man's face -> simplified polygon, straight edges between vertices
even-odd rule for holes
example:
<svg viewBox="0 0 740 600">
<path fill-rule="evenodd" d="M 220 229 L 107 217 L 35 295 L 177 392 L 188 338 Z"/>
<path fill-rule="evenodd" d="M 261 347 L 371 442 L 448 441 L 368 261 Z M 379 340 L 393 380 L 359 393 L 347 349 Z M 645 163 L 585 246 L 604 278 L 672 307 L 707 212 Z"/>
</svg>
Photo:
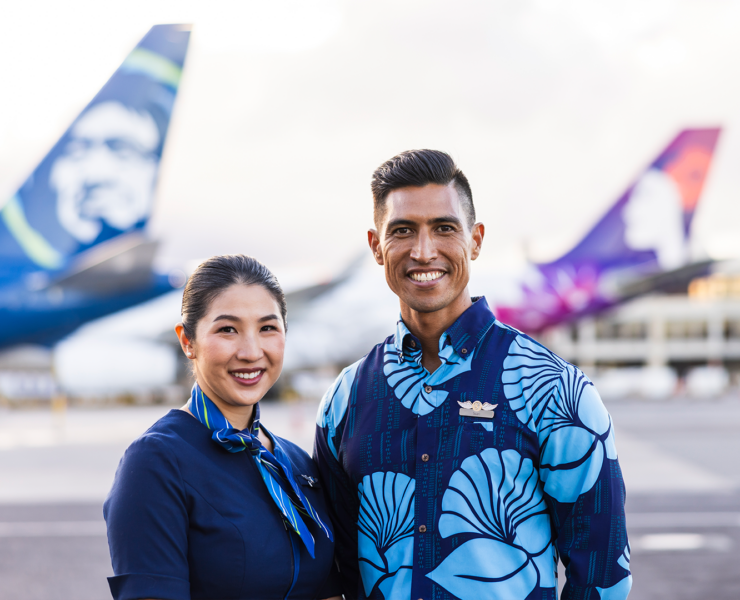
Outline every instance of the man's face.
<svg viewBox="0 0 740 600">
<path fill-rule="evenodd" d="M 369 241 L 377 262 L 384 266 L 387 284 L 405 306 L 422 314 L 443 310 L 465 296 L 469 278 L 469 265 L 479 254 L 484 232 L 483 224 L 478 223 L 470 231 L 458 193 L 453 184 L 447 186 L 432 184 L 422 187 L 408 187 L 395 190 L 387 196 L 384 219 L 379 231 L 370 230 Z"/>
<path fill-rule="evenodd" d="M 159 144 L 160 133 L 152 117 L 147 113 L 139 113 L 116 102 L 105 102 L 92 108 L 72 128 L 71 135 L 62 155 L 54 162 L 50 175 L 50 183 L 57 193 L 57 214 L 60 222 L 67 231 L 82 243 L 90 243 L 99 235 L 103 221 L 114 229 L 125 230 L 147 217 L 150 211 L 152 195 L 158 162 L 155 151 Z"/>
</svg>

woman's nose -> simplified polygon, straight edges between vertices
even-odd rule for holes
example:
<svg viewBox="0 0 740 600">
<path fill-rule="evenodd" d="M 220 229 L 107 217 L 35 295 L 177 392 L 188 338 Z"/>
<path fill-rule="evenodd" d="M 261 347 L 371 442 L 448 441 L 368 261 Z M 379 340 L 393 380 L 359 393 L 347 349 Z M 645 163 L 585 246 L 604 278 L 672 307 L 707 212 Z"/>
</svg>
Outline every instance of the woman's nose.
<svg viewBox="0 0 740 600">
<path fill-rule="evenodd" d="M 264 354 L 259 338 L 257 336 L 247 335 L 240 340 L 240 344 L 237 353 L 237 358 L 250 362 L 254 362 L 260 359 Z"/>
</svg>

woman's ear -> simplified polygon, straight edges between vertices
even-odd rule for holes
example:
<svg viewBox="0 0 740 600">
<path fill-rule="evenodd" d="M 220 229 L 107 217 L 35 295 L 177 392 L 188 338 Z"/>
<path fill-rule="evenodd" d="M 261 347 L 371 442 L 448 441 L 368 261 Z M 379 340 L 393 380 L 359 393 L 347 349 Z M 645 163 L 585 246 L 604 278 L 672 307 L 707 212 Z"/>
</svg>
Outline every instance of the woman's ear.
<svg viewBox="0 0 740 600">
<path fill-rule="evenodd" d="M 180 342 L 181 347 L 186 356 L 190 359 L 195 358 L 194 350 L 192 345 L 185 332 L 185 329 L 183 323 L 179 323 L 175 325 L 175 331 L 177 335 Z"/>
</svg>

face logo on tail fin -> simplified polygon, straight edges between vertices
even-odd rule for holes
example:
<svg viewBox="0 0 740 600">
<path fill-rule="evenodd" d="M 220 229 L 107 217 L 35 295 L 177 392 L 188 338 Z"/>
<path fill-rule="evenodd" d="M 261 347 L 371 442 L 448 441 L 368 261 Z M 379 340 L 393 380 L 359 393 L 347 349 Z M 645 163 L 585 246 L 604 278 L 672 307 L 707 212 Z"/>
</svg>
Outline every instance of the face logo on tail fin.
<svg viewBox="0 0 740 600">
<path fill-rule="evenodd" d="M 643 175 L 634 187 L 622 212 L 625 227 L 624 240 L 626 245 L 633 250 L 654 250 L 659 267 L 665 271 L 682 267 L 688 259 L 687 239 L 690 225 L 712 158 L 710 149 L 697 145 L 689 145 L 668 153 Z"/>
<path fill-rule="evenodd" d="M 116 101 L 107 101 L 95 105 L 82 115 L 69 131 L 69 138 L 60 155 L 51 166 L 49 185 L 57 193 L 57 214 L 60 224 L 81 243 L 88 244 L 95 240 L 105 224 L 116 230 L 126 230 L 147 218 L 151 209 L 154 184 L 157 172 L 158 160 L 157 152 L 162 138 L 155 120 L 149 112 L 136 110 Z"/>
<path fill-rule="evenodd" d="M 634 250 L 654 250 L 660 268 L 666 270 L 674 269 L 683 265 L 686 259 L 686 249 L 683 214 L 680 190 L 674 179 L 662 170 L 649 169 L 636 184 L 622 212 L 625 227 L 624 240 L 627 246 Z"/>
</svg>

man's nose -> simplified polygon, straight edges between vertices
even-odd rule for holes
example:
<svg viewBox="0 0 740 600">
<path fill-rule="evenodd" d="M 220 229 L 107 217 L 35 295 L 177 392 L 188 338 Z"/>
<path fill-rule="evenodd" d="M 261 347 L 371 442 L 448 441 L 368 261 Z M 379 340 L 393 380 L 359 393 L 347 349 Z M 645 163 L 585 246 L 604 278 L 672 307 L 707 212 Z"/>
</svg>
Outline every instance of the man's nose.
<svg viewBox="0 0 740 600">
<path fill-rule="evenodd" d="M 427 263 L 437 258 L 436 246 L 433 238 L 430 232 L 423 230 L 421 230 L 415 240 L 411 254 L 411 258 L 416 261 L 422 263 Z"/>
</svg>

